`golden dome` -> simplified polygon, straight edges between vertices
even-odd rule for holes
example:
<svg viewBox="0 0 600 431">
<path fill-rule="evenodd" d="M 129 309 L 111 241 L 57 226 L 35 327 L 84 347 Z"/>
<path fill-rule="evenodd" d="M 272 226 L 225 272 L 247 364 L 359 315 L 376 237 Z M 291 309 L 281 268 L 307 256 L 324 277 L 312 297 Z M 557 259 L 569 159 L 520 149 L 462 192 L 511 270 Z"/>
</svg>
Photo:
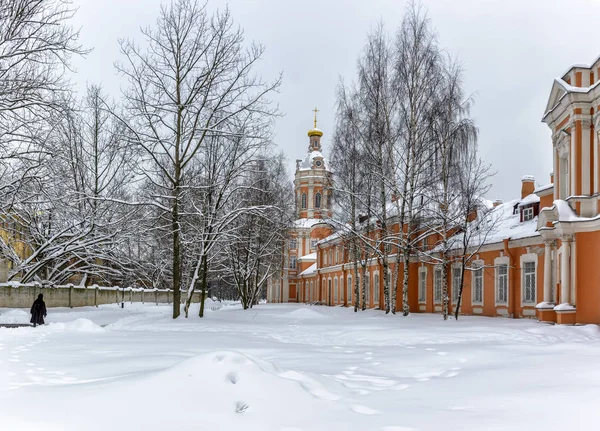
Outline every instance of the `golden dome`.
<svg viewBox="0 0 600 431">
<path fill-rule="evenodd" d="M 323 132 L 319 129 L 315 127 L 315 128 L 309 130 L 308 132 L 308 136 L 310 137 L 315 136 L 319 136 L 320 138 L 323 134 Z"/>
</svg>

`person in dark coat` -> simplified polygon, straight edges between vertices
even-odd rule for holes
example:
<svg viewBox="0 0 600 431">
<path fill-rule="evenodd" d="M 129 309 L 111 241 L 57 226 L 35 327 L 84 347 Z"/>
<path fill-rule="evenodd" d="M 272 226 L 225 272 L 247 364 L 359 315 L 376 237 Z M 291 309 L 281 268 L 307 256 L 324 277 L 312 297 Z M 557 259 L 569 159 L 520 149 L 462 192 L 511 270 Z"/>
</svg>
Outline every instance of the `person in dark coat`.
<svg viewBox="0 0 600 431">
<path fill-rule="evenodd" d="M 37 324 L 45 324 L 44 319 L 47 314 L 45 303 L 43 300 L 43 294 L 39 294 L 37 299 L 34 302 L 31 308 L 30 313 L 32 316 L 30 321 L 33 325 L 35 328 Z"/>
</svg>

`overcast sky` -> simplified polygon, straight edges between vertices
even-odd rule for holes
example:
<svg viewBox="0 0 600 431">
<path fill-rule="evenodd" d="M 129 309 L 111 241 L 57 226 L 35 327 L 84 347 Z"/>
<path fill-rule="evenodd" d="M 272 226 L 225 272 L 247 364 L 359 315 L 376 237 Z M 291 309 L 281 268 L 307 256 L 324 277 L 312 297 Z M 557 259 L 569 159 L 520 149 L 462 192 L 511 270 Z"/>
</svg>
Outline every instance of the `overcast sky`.
<svg viewBox="0 0 600 431">
<path fill-rule="evenodd" d="M 600 55 L 597 32 L 600 0 L 423 0 L 443 48 L 459 59 L 465 70 L 466 92 L 475 94 L 474 116 L 480 131 L 479 145 L 482 157 L 491 164 L 496 172 L 489 198 L 509 199 L 519 197 L 521 176 L 534 175 L 539 185 L 548 183 L 552 165 L 550 131 L 541 119 L 553 80 L 575 63 L 590 63 Z M 291 173 L 295 159 L 304 157 L 308 145 L 307 130 L 312 127 L 312 108 L 319 107 L 318 125 L 324 132 L 324 150 L 327 155 L 334 121 L 335 89 L 341 75 L 348 83 L 354 79 L 356 60 L 364 44 L 366 33 L 381 19 L 392 33 L 400 25 L 406 2 L 399 0 L 209 0 L 209 8 L 216 9 L 229 5 L 234 18 L 245 31 L 247 39 L 262 43 L 267 49 L 259 69 L 264 78 L 273 79 L 282 71 L 285 78 L 277 101 L 284 116 L 276 124 L 276 142 L 289 158 Z M 94 50 L 84 59 L 76 60 L 76 83 L 82 90 L 87 83 L 102 83 L 106 90 L 117 99 L 122 84 L 112 64 L 120 58 L 118 38 L 140 38 L 139 27 L 155 23 L 161 0 L 74 0 L 79 9 L 74 25 L 81 28 L 81 43 Z"/>
</svg>

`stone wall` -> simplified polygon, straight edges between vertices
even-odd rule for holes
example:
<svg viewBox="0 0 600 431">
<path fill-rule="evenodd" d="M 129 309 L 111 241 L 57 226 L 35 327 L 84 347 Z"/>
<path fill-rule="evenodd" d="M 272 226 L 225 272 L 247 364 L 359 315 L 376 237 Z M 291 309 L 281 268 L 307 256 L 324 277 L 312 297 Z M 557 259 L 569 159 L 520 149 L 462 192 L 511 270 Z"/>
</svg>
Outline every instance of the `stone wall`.
<svg viewBox="0 0 600 431">
<path fill-rule="evenodd" d="M 123 300 L 130 303 L 134 302 L 164 304 L 172 304 L 173 296 L 173 291 L 164 289 L 153 289 L 106 287 L 94 285 L 88 287 L 68 285 L 63 286 L 43 287 L 37 284 L 0 283 L 0 308 L 29 308 L 39 293 L 42 293 L 47 307 L 69 307 L 94 306 L 102 304 L 119 304 Z M 200 292 L 194 292 L 192 303 L 200 302 Z M 186 292 L 182 292 L 181 302 L 185 303 Z"/>
</svg>

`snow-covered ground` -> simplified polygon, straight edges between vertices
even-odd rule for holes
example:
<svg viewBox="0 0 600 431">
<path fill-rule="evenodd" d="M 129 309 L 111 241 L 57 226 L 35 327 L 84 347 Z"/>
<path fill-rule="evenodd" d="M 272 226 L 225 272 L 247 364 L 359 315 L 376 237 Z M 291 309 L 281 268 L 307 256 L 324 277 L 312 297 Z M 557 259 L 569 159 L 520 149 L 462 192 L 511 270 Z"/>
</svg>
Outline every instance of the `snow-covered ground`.
<svg viewBox="0 0 600 431">
<path fill-rule="evenodd" d="M 353 313 L 351 309 L 296 305 L 262 305 L 246 312 L 233 305 L 208 313 L 204 321 L 194 317 L 172 321 L 169 306 L 127 304 L 125 310 L 112 306 L 76 309 L 50 309 L 46 326 L 36 328 L 0 329 L 0 430 L 6 430 L 273 430 L 520 430 L 597 429 L 600 418 L 600 329 L 596 326 L 564 327 L 541 324 L 534 321 L 465 317 L 458 321 L 443 322 L 440 315 L 386 316 L 377 311 Z M 27 311 L 0 309 L 0 322 L 28 321 Z"/>
</svg>

